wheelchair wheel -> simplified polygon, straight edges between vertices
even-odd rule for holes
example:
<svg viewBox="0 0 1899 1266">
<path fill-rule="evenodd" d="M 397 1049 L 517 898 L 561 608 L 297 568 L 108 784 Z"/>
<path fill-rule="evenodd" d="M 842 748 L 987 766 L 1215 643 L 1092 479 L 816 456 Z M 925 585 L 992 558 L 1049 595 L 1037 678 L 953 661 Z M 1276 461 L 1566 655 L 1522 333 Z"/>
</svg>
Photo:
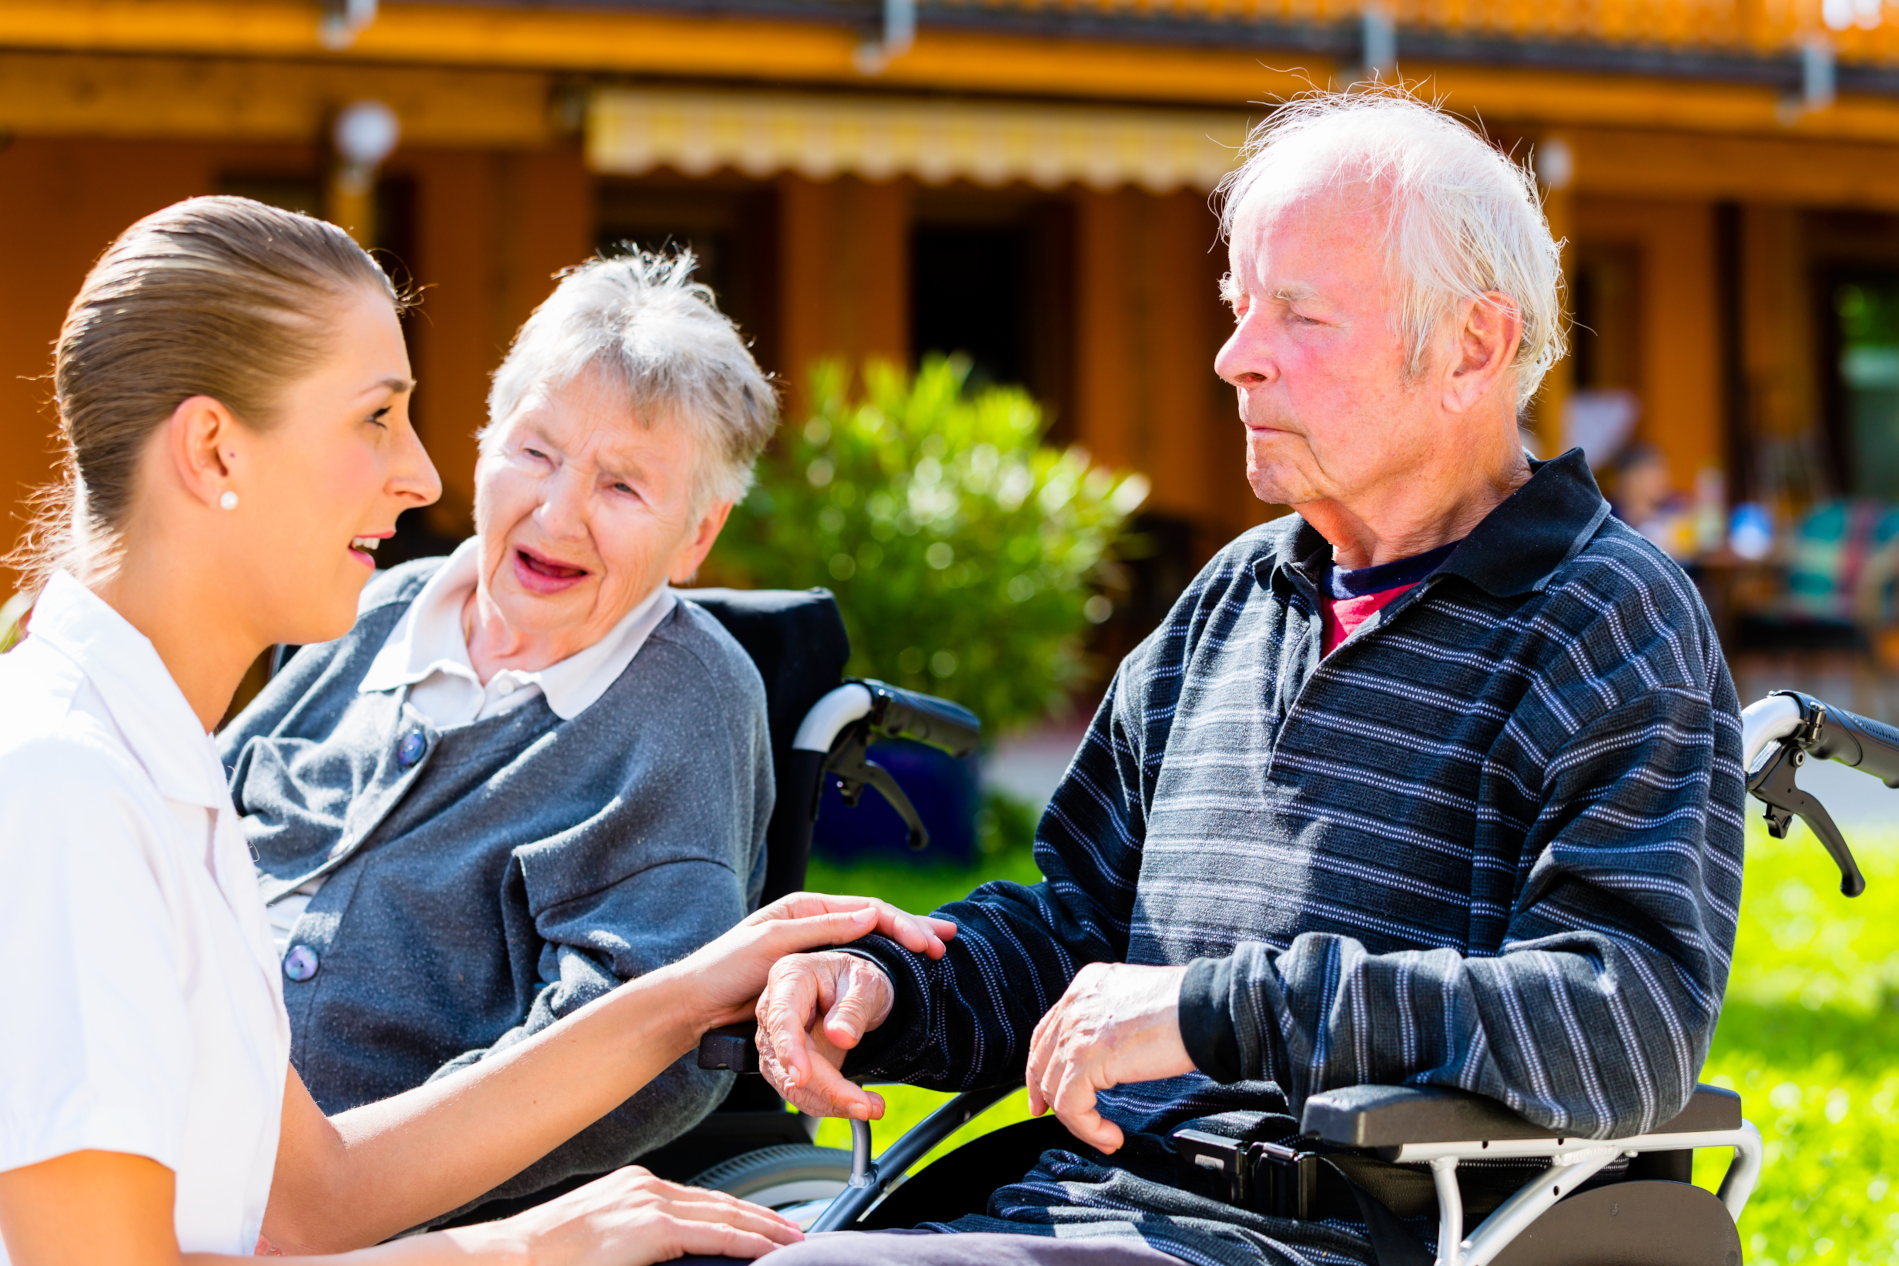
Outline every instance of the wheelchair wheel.
<svg viewBox="0 0 1899 1266">
<path fill-rule="evenodd" d="M 851 1153 L 845 1150 L 787 1143 L 755 1150 L 716 1165 L 692 1179 L 689 1185 L 728 1193 L 777 1211 L 807 1229 L 836 1195 L 846 1188 L 851 1174 Z"/>
</svg>

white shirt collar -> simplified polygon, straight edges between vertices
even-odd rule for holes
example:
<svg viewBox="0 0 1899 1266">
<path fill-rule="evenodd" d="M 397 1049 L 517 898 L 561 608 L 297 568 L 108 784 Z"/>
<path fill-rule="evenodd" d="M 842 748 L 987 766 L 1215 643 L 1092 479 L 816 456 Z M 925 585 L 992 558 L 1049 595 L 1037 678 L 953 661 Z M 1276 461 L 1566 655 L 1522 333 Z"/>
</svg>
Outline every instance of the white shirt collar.
<svg viewBox="0 0 1899 1266">
<path fill-rule="evenodd" d="M 28 633 L 79 664 L 118 726 L 128 748 L 165 799 L 219 811 L 229 805 L 225 776 L 207 732 L 151 642 L 122 616 L 65 571 L 54 573 L 35 603 Z"/>
<path fill-rule="evenodd" d="M 380 692 L 417 684 L 440 672 L 465 679 L 480 690 L 481 684 L 473 668 L 462 629 L 462 610 L 477 581 L 481 544 L 478 536 L 464 541 L 426 583 L 388 636 L 360 685 L 359 692 Z M 622 617 L 599 641 L 539 671 L 501 670 L 519 685 L 538 685 L 553 712 L 563 720 L 570 720 L 598 700 L 617 679 L 678 600 L 669 586 L 663 583 Z"/>
</svg>

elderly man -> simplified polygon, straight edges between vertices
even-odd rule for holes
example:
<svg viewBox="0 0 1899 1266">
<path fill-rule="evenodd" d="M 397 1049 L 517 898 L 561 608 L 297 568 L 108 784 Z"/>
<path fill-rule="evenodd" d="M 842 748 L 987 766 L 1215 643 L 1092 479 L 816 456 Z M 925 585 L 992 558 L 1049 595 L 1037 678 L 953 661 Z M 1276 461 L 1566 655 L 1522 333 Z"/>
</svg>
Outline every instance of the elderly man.
<svg viewBox="0 0 1899 1266">
<path fill-rule="evenodd" d="M 1183 1124 L 1248 1140 L 1289 1136 L 1314 1092 L 1363 1082 L 1453 1086 L 1495 1097 L 1559 1135 L 1633 1133 L 1671 1116 L 1691 1093 L 1721 1005 L 1740 892 L 1742 795 L 1736 698 L 1705 611 L 1679 569 L 1609 513 L 1578 453 L 1537 464 L 1519 446 L 1517 416 L 1560 351 L 1557 254 L 1528 174 L 1453 119 L 1401 95 L 1316 96 L 1287 105 L 1257 135 L 1224 203 L 1235 328 L 1215 367 L 1236 388 L 1254 492 L 1296 512 L 1242 535 L 1208 563 L 1159 628 L 1124 661 L 1037 833 L 1041 885 L 990 884 L 945 909 L 962 931 L 940 962 L 881 943 L 781 960 L 757 1012 L 769 1076 L 802 1109 L 874 1117 L 882 1103 L 840 1074 L 959 1090 L 1026 1077 L 1032 1108 L 1052 1110 L 1068 1133 L 945 1235 L 821 1237 L 785 1252 L 782 1266 L 859 1262 L 1085 1264 L 1424 1261 L 1432 1219 L 1405 1224 L 1374 1199 L 1301 1223 L 1228 1205 L 1176 1161 L 1166 1138 Z"/>
<path fill-rule="evenodd" d="M 748 656 L 710 615 L 672 593 L 706 557 L 775 423 L 775 396 L 731 323 L 689 277 L 692 259 L 635 254 L 577 267 L 524 326 L 494 380 L 477 469 L 476 535 L 453 553 L 382 572 L 364 590 L 357 626 L 342 640 L 304 649 L 219 738 L 278 938 L 297 1070 L 328 1115 L 384 1098 L 513 1045 L 628 979 L 681 958 L 739 921 L 760 897 L 764 841 L 774 795 L 763 685 Z M 620 1108 L 494 1193 L 523 1196 L 569 1176 L 604 1172 L 675 1138 L 717 1105 L 729 1081 L 681 1061 Z"/>
</svg>

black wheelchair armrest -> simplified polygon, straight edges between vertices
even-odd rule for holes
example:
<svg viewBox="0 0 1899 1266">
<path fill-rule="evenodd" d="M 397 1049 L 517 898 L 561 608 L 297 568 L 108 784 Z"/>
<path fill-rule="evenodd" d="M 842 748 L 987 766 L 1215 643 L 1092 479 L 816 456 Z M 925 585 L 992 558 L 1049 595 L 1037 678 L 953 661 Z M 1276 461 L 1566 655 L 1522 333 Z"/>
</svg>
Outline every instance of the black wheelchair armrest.
<svg viewBox="0 0 1899 1266">
<path fill-rule="evenodd" d="M 1434 1087 L 1363 1085 L 1320 1093 L 1307 1101 L 1302 1118 L 1302 1133 L 1333 1144 L 1362 1149 L 1389 1149 L 1411 1144 L 1550 1138 L 1554 1131 L 1523 1118 L 1495 1100 L 1460 1090 Z M 1740 1098 L 1735 1092 L 1705 1085 L 1698 1087 L 1681 1113 L 1650 1131 L 1656 1134 L 1702 1132 L 1739 1129 L 1742 1119 Z"/>
<path fill-rule="evenodd" d="M 731 1071 L 741 1074 L 758 1074 L 760 1070 L 758 1050 L 755 1044 L 756 1023 L 746 1022 L 710 1030 L 701 1037 L 697 1055 L 697 1066 L 704 1070 Z"/>
<path fill-rule="evenodd" d="M 1526 1139 L 1550 1137 L 1550 1129 L 1529 1122 L 1495 1100 L 1453 1088 L 1361 1085 L 1319 1093 L 1307 1101 L 1302 1117 L 1302 1133 L 1332 1144 L 1356 1148 L 1394 1148 L 1409 1143 L 1431 1143 L 1491 1139 Z"/>
</svg>

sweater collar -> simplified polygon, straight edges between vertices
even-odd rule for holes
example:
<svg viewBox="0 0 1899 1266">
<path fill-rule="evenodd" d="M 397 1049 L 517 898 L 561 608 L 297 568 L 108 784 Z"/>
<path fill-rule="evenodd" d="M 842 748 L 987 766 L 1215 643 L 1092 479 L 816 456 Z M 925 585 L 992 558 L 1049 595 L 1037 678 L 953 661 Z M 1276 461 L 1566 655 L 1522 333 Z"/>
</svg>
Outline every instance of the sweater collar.
<svg viewBox="0 0 1899 1266">
<path fill-rule="evenodd" d="M 1597 487 L 1580 447 L 1548 461 L 1531 461 L 1532 477 L 1481 520 L 1433 575 L 1458 575 L 1496 597 L 1514 596 L 1543 589 L 1559 569 L 1591 539 L 1609 513 L 1609 506 Z M 1264 582 L 1271 572 L 1286 571 L 1314 590 L 1322 588 L 1332 560 L 1331 544 L 1302 519 L 1294 530 L 1280 536 L 1272 554 L 1257 566 Z"/>
</svg>

